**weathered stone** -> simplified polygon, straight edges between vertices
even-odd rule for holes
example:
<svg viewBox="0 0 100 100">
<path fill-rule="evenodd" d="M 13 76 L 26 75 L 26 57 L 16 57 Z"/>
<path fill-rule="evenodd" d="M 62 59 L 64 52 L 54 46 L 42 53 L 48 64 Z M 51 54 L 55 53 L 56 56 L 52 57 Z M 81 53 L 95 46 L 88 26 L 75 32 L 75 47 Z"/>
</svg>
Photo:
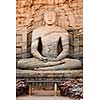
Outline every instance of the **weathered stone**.
<svg viewBox="0 0 100 100">
<path fill-rule="evenodd" d="M 83 79 L 79 78 L 80 79 L 77 79 L 73 78 L 75 79 L 70 79 L 66 81 L 59 84 L 60 94 L 63 96 L 75 97 L 81 99 L 79 98 L 83 98 Z"/>
<path fill-rule="evenodd" d="M 31 53 L 31 44 L 29 43 L 34 42 L 31 40 L 32 36 L 28 34 L 32 34 L 32 30 L 34 31 L 38 30 L 37 27 L 42 26 L 46 31 L 46 29 L 49 31 L 45 26 L 44 28 L 45 22 L 43 20 L 43 14 L 46 10 L 51 9 L 53 9 L 57 14 L 57 23 L 54 24 L 58 26 L 59 26 L 57 30 L 55 26 L 54 29 L 55 36 L 54 37 L 52 32 L 49 32 L 52 34 L 51 38 L 47 38 L 47 42 L 45 39 L 39 39 L 42 40 L 39 44 L 40 46 L 41 42 L 43 42 L 42 45 L 43 48 L 42 49 L 44 48 L 41 53 L 47 56 L 54 57 L 57 55 L 57 51 L 58 47 L 62 48 L 59 46 L 54 48 L 53 47 L 54 44 L 55 46 L 55 40 L 56 42 L 58 41 L 56 37 L 59 37 L 57 31 L 60 27 L 61 29 L 62 30 L 58 33 L 64 33 L 61 31 L 66 31 L 67 29 L 70 35 L 71 32 L 72 36 L 69 38 L 69 42 L 66 46 L 70 49 L 66 52 L 69 54 L 65 57 L 69 56 L 67 57 L 77 58 L 81 60 L 83 56 L 83 45 L 82 41 L 83 37 L 82 35 L 83 31 L 82 20 L 83 14 L 82 9 L 82 0 L 17 0 L 16 9 L 16 29 L 17 34 L 21 34 L 22 36 L 22 41 L 21 38 L 17 37 L 17 52 L 15 53 L 21 54 L 21 56 L 17 55 L 18 59 L 21 57 L 27 57 L 28 53 Z M 63 60 L 61 59 L 58 64 L 58 62 L 59 61 L 54 61 L 50 63 L 49 60 L 47 62 L 46 59 L 39 59 L 36 61 L 31 60 L 31 58 L 28 58 L 29 60 L 28 64 L 27 62 L 21 63 L 22 65 L 18 67 L 22 70 L 17 69 L 16 72 L 16 77 L 19 78 L 25 78 L 30 79 L 43 80 L 44 77 L 47 80 L 66 80 L 68 77 L 69 79 L 72 78 L 83 77 L 83 72 L 80 61 L 74 59 L 75 62 L 73 64 L 71 60 L 69 60 L 70 64 L 65 63 L 66 61 L 66 59 L 64 60 L 64 65 L 68 64 L 67 65 L 67 66 L 65 70 L 54 70 L 54 68 L 52 69 L 50 64 L 52 64 L 52 67 L 54 67 L 54 63 L 55 63 L 55 67 L 59 68 L 58 67 L 59 64 L 61 69 L 65 68 L 62 63 Z M 48 50 L 47 48 L 49 42 L 52 44 Z M 45 38 L 50 36 L 48 34 L 43 37 L 43 38 Z M 63 50 L 59 48 L 59 52 L 61 52 Z M 64 40 L 64 43 L 68 42 L 66 41 L 68 40 Z M 41 47 L 37 49 L 41 51 Z M 78 65 L 77 67 L 77 63 L 79 65 L 80 63 L 80 68 Z M 43 33 L 42 32 L 42 30 L 41 31 L 39 34 Z M 45 40 L 45 45 L 43 41 L 43 40 Z M 39 68 L 40 65 L 43 68 Z M 49 71 L 47 71 L 47 70 L 49 66 Z M 75 36 L 78 34 L 80 36 Z M 26 61 L 27 58 L 23 60 Z M 77 32 L 74 31 L 77 29 Z M 46 32 L 44 31 L 43 31 L 44 34 Z M 51 47 L 52 48 L 54 49 L 52 51 Z M 28 69 L 29 70 L 24 70 L 24 69 Z M 79 94 L 75 92 L 76 93 L 75 95 Z M 73 70 L 71 69 L 76 68 Z M 54 52 L 55 50 L 56 52 L 56 53 Z M 32 57 L 35 58 L 35 57 L 36 56 Z M 42 65 L 45 64 L 45 66 Z M 70 67 L 68 67 L 69 64 Z M 79 88 L 76 89 L 79 90 Z M 74 90 L 72 89 L 71 89 L 72 91 Z M 50 31 L 52 30 L 51 28 Z M 61 45 L 61 40 L 60 43 Z M 65 58 L 64 56 L 63 59 Z M 37 64 L 36 66 L 34 65 Z M 81 69 L 76 69 L 79 68 Z M 49 51 L 50 49 L 50 53 Z"/>
<path fill-rule="evenodd" d="M 83 76 L 83 71 L 81 70 L 67 70 L 53 71 L 41 71 L 27 70 L 21 70 L 17 69 L 16 72 L 16 77 L 18 78 L 22 77 L 23 78 L 31 78 L 29 77 L 34 78 L 35 77 L 40 78 L 38 77 L 43 78 L 43 77 L 50 78 L 54 78 L 58 77 L 58 79 L 61 78 L 70 78 L 77 77 L 75 78 L 80 77 L 82 78 Z"/>
<path fill-rule="evenodd" d="M 55 25 L 56 19 L 56 14 L 55 12 L 50 10 L 51 11 L 46 11 L 46 13 L 44 13 L 44 18 L 45 26 L 41 26 L 41 27 L 35 29 L 32 34 L 32 39 L 31 52 L 34 57 L 32 58 L 19 60 L 18 63 L 18 68 L 25 69 L 43 70 L 53 70 L 72 69 L 81 68 L 81 62 L 79 60 L 66 58 L 66 57 L 69 53 L 69 39 L 67 31 L 64 29 Z"/>
<path fill-rule="evenodd" d="M 17 36 L 16 41 L 18 43 L 16 44 L 21 43 L 22 37 L 21 36 Z"/>
<path fill-rule="evenodd" d="M 16 53 L 18 54 L 21 54 L 21 50 L 23 50 L 21 48 L 17 48 L 16 52 L 17 51 Z"/>
<path fill-rule="evenodd" d="M 28 82 L 27 84 L 25 80 L 18 80 L 17 78 L 16 83 L 16 96 L 22 95 L 25 94 L 23 95 L 28 94 L 29 87 L 28 84 L 29 86 Z"/>
<path fill-rule="evenodd" d="M 30 18 L 31 19 L 33 20 L 32 23 L 31 29 L 32 28 L 33 30 L 33 27 L 37 27 L 43 25 L 43 19 L 42 21 L 43 16 L 42 16 L 45 11 L 45 10 L 49 9 L 49 8 L 54 10 L 56 11 L 58 15 L 57 19 L 57 23 L 56 24 L 68 30 L 69 28 L 69 26 L 71 26 L 75 29 L 81 28 L 83 27 L 82 24 L 82 14 L 83 16 L 82 8 L 83 10 L 82 5 L 83 7 L 82 2 L 82 0 L 50 0 L 52 1 L 48 0 L 17 0 L 16 3 L 16 24 L 17 30 L 15 31 L 20 31 L 20 34 L 25 34 L 21 31 L 22 29 L 20 28 L 19 30 L 19 26 L 20 27 L 24 28 L 27 27 L 31 22 Z M 59 16 L 59 13 L 62 12 L 63 17 Z M 28 33 L 28 29 L 27 28 L 26 33 Z M 37 17 L 39 17 L 40 20 L 39 21 Z M 35 18 L 37 20 L 34 20 Z"/>
</svg>

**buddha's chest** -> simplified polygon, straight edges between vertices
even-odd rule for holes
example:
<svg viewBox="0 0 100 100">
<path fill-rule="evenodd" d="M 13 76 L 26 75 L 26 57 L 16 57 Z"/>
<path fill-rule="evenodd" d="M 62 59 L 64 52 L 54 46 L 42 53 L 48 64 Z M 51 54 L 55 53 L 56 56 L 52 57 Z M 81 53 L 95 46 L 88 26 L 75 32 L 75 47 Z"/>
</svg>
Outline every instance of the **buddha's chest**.
<svg viewBox="0 0 100 100">
<path fill-rule="evenodd" d="M 43 52 L 43 55 L 50 57 L 56 57 L 58 54 L 58 50 L 57 52 L 59 39 L 60 37 L 56 35 L 48 35 L 50 36 L 46 36 L 41 39 L 42 43 L 43 48 L 42 46 L 43 49 L 42 54 Z"/>
<path fill-rule="evenodd" d="M 42 44 L 44 46 L 46 46 L 50 48 L 51 47 L 56 47 L 58 43 L 60 36 L 56 34 L 51 34 L 49 35 L 45 35 L 45 36 L 41 38 Z"/>
</svg>

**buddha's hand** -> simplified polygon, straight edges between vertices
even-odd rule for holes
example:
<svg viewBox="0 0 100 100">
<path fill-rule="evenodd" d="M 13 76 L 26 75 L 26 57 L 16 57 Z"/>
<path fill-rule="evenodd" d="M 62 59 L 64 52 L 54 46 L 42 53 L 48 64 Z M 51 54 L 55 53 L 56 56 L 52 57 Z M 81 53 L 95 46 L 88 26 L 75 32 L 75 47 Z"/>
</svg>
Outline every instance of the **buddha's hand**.
<svg viewBox="0 0 100 100">
<path fill-rule="evenodd" d="M 54 61 L 55 62 L 56 61 L 60 61 L 56 58 L 48 58 L 49 61 Z"/>
<path fill-rule="evenodd" d="M 42 62 L 47 62 L 48 60 L 48 58 L 46 57 L 41 57 L 40 60 L 44 61 Z"/>
</svg>

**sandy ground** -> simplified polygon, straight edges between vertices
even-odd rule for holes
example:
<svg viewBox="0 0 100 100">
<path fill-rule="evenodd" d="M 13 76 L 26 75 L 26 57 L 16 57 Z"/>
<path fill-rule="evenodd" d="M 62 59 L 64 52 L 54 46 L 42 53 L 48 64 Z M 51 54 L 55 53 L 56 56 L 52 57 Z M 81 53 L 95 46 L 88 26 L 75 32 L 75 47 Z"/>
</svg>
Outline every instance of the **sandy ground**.
<svg viewBox="0 0 100 100">
<path fill-rule="evenodd" d="M 71 99 L 67 97 L 55 96 L 20 96 L 22 97 L 17 97 L 17 99 L 15 100 L 80 100 L 78 99 Z"/>
<path fill-rule="evenodd" d="M 54 96 L 55 92 L 54 94 L 54 90 L 33 90 L 32 93 L 32 95 L 37 96 Z M 57 94 L 57 96 L 60 96 L 60 91 L 58 89 Z"/>
<path fill-rule="evenodd" d="M 54 96 L 54 90 L 36 90 L 32 91 L 32 96 L 27 96 L 29 95 L 25 96 L 20 96 L 16 97 L 16 100 L 80 100 L 78 99 L 74 99 L 67 97 L 60 96 L 60 92 L 58 89 L 57 94 L 57 96 Z"/>
</svg>

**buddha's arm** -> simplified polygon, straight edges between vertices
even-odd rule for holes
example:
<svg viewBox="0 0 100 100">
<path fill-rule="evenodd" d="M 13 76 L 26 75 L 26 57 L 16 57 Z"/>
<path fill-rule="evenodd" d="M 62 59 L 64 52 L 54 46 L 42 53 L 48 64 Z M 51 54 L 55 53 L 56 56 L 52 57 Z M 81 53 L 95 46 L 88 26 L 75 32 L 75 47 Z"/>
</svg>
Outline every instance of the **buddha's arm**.
<svg viewBox="0 0 100 100">
<path fill-rule="evenodd" d="M 41 60 L 46 60 L 46 58 L 42 56 L 39 52 L 37 48 L 38 48 L 38 44 L 39 40 L 37 39 L 38 40 L 32 41 L 31 50 L 32 55 L 37 58 Z"/>
<path fill-rule="evenodd" d="M 57 57 L 57 58 L 55 59 L 60 60 L 66 57 L 69 53 L 69 43 L 68 36 L 62 36 L 61 38 L 63 50 L 62 51 Z"/>
<path fill-rule="evenodd" d="M 36 41 L 32 41 L 31 50 L 31 52 L 34 57 L 41 58 L 41 54 L 39 53 L 37 49 L 39 40 L 34 40 Z"/>
</svg>

